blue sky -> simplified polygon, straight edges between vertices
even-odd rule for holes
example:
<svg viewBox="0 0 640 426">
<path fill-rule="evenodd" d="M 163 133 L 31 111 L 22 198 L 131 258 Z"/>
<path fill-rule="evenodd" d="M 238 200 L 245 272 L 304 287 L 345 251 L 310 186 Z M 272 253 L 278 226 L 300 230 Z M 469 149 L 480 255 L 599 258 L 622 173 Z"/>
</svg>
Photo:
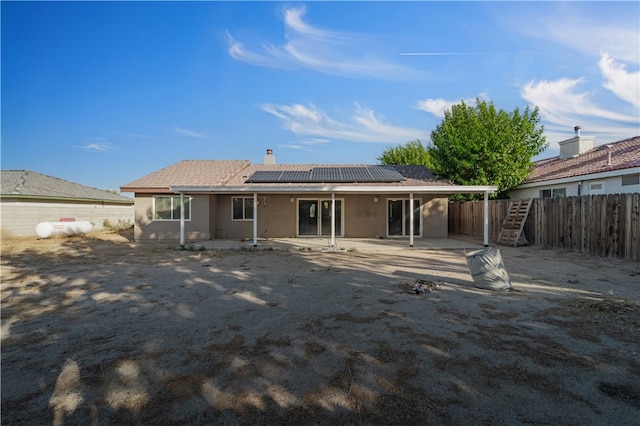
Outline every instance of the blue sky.
<svg viewBox="0 0 640 426">
<path fill-rule="evenodd" d="M 573 137 L 573 127 L 580 124 L 583 135 L 596 135 L 596 145 L 640 135 L 640 2 L 203 2 L 1 2 L 1 119 L 1 169 L 28 169 L 101 189 L 115 189 L 137 178 L 184 159 L 244 159 L 261 163 L 267 147 L 273 149 L 278 163 L 374 163 L 386 148 L 418 139 L 428 144 L 431 131 L 442 121 L 444 110 L 461 100 L 485 99 L 508 111 L 539 106 L 549 148 L 540 158 L 557 155 L 558 141 Z"/>
</svg>

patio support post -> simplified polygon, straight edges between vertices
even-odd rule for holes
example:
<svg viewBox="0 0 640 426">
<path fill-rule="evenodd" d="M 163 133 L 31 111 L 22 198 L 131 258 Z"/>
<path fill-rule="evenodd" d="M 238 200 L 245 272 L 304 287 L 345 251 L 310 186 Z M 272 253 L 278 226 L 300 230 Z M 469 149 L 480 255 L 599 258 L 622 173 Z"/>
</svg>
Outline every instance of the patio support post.
<svg viewBox="0 0 640 426">
<path fill-rule="evenodd" d="M 335 245 L 335 193 L 332 193 L 331 196 L 331 247 L 333 248 Z"/>
<path fill-rule="evenodd" d="M 253 197 L 253 247 L 257 247 L 257 230 L 258 208 L 258 194 L 254 192 Z"/>
<path fill-rule="evenodd" d="M 483 232 L 484 238 L 484 247 L 488 247 L 489 245 L 489 235 L 488 237 L 489 229 L 489 204 L 488 202 L 489 192 L 485 192 L 484 195 L 484 210 L 483 214 L 484 218 L 484 228 Z"/>
<path fill-rule="evenodd" d="M 180 245 L 184 247 L 185 241 L 185 225 L 184 198 L 184 193 L 181 192 L 180 195 Z"/>
<path fill-rule="evenodd" d="M 414 246 L 414 218 L 413 197 L 413 193 L 410 193 L 409 219 L 410 224 L 409 227 L 410 236 L 409 240 L 410 244 L 410 248 Z"/>
</svg>

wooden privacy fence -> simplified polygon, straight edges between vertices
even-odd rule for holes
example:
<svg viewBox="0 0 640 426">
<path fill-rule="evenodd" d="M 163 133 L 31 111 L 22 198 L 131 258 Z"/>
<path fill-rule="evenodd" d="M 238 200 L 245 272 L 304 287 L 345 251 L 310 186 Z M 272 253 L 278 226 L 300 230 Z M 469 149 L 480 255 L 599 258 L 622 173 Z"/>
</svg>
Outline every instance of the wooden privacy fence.
<svg viewBox="0 0 640 426">
<path fill-rule="evenodd" d="M 640 194 L 622 194 L 534 199 L 524 227 L 524 232 L 530 244 L 585 253 L 602 257 L 613 257 L 636 261 L 640 261 Z M 481 238 L 483 234 L 483 201 L 449 203 L 448 220 L 448 233 L 468 235 Z M 489 239 L 495 243 L 500 232 L 510 204 L 511 200 L 489 200 Z"/>
</svg>

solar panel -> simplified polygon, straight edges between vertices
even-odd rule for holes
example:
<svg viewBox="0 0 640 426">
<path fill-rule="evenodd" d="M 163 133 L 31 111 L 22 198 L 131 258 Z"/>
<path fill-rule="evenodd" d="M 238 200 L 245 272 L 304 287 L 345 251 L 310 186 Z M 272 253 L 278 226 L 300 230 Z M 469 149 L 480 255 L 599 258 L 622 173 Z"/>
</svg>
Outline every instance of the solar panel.
<svg viewBox="0 0 640 426">
<path fill-rule="evenodd" d="M 403 175 L 394 168 L 387 166 L 366 166 L 362 167 L 316 167 L 309 171 L 296 171 L 292 170 L 278 171 L 258 171 L 251 175 L 246 181 L 248 183 L 352 183 L 399 182 L 404 180 Z"/>
<path fill-rule="evenodd" d="M 381 167 L 371 167 L 367 169 L 371 173 L 371 177 L 374 181 L 383 182 L 388 182 L 401 181 L 405 178 L 397 170 L 393 168 Z"/>
<path fill-rule="evenodd" d="M 258 183 L 265 183 L 278 182 L 279 180 L 279 176 L 283 173 L 280 171 L 257 171 L 252 174 L 245 182 Z"/>
<path fill-rule="evenodd" d="M 309 181 L 310 177 L 310 171 L 283 171 L 280 182 L 304 182 Z"/>
<path fill-rule="evenodd" d="M 347 168 L 344 168 L 342 171 L 343 176 L 345 180 L 353 182 L 360 181 L 360 182 L 364 181 L 363 178 L 362 173 L 359 172 L 361 168 L 357 167 L 351 167 Z"/>
<path fill-rule="evenodd" d="M 314 182 L 340 182 L 341 177 L 340 176 L 338 168 L 332 167 L 316 167 L 311 170 L 311 177 Z"/>
</svg>

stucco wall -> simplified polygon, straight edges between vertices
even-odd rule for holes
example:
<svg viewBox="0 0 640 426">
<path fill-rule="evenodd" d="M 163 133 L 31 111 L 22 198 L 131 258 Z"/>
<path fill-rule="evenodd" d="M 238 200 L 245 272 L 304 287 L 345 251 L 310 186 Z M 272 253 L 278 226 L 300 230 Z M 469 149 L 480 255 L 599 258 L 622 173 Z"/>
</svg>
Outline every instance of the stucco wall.
<svg viewBox="0 0 640 426">
<path fill-rule="evenodd" d="M 135 218 L 134 237 L 136 241 L 153 240 L 165 240 L 180 241 L 180 220 L 153 220 L 153 195 L 149 194 L 136 194 L 135 201 Z M 209 195 L 193 195 L 191 203 L 191 220 L 185 220 L 185 241 L 209 240 L 211 237 L 209 222 L 209 214 L 210 202 Z"/>
<path fill-rule="evenodd" d="M 214 194 L 209 196 L 209 222 L 210 238 L 212 239 L 219 238 L 223 238 L 216 235 L 216 226 L 218 218 L 217 212 L 218 210 L 217 203 L 218 205 L 218 197 L 220 196 Z"/>
<path fill-rule="evenodd" d="M 345 196 L 344 208 L 345 218 L 345 237 L 358 238 L 386 237 L 386 198 L 382 196 L 378 196 L 378 201 L 374 202 L 374 195 L 365 194 L 363 195 L 349 195 Z"/>
<path fill-rule="evenodd" d="M 346 197 L 345 205 L 346 215 L 346 221 L 345 225 L 346 237 L 362 238 L 387 237 L 387 225 L 388 219 L 387 207 L 389 199 L 408 199 L 408 195 L 396 196 L 379 196 L 376 203 L 373 195 L 352 195 Z M 413 197 L 421 200 L 422 224 L 422 238 L 446 238 L 448 234 L 447 221 L 448 210 L 447 205 L 448 201 L 447 197 L 442 197 L 420 194 Z"/>
<path fill-rule="evenodd" d="M 258 195 L 258 219 L 257 234 L 259 238 L 293 237 L 296 232 L 296 202 L 290 202 L 290 196 L 281 194 Z M 253 224 L 252 220 L 242 221 L 232 219 L 232 201 L 233 195 L 218 195 L 217 210 L 216 209 L 217 223 L 215 227 L 214 238 L 247 239 L 253 237 Z M 235 195 L 252 198 L 253 194 Z"/>
<path fill-rule="evenodd" d="M 78 221 L 87 221 L 93 223 L 93 230 L 102 230 L 105 219 L 114 224 L 120 220 L 134 223 L 134 208 L 131 204 L 127 206 L 117 205 L 105 205 L 93 203 L 67 202 L 53 202 L 13 199 L 3 198 L 0 204 L 1 210 L 1 225 L 2 231 L 18 237 L 27 236 L 36 236 L 35 229 L 38 223 L 47 221 L 55 222 L 62 218 L 74 218 Z"/>
<path fill-rule="evenodd" d="M 222 194 L 218 195 L 197 195 L 192 198 L 192 220 L 185 222 L 185 241 L 213 239 L 253 239 L 253 220 L 232 220 L 232 197 L 237 196 L 252 198 L 253 194 L 241 194 L 235 195 Z M 380 196 L 370 195 L 351 194 L 337 196 L 343 203 L 343 222 L 344 238 L 370 238 L 387 237 L 387 199 L 408 199 L 408 195 L 388 196 Z M 258 199 L 258 215 L 257 234 L 258 238 L 280 238 L 297 236 L 297 208 L 299 199 L 328 199 L 327 194 L 305 194 L 301 197 L 285 194 L 259 194 Z M 136 240 L 179 240 L 180 236 L 179 221 L 152 221 L 153 209 L 152 195 L 137 194 L 136 199 L 136 219 L 135 236 Z M 421 200 L 423 229 L 421 237 L 432 238 L 447 238 L 447 197 L 420 194 L 413 197 Z"/>
<path fill-rule="evenodd" d="M 296 201 L 290 202 L 290 196 L 281 194 L 275 195 L 271 194 L 264 198 L 258 197 L 260 206 L 258 212 L 258 236 L 267 238 L 280 237 L 287 237 L 295 235 L 296 229 Z"/>
<path fill-rule="evenodd" d="M 632 185 L 628 185 L 622 186 L 622 177 L 613 177 L 611 178 L 604 179 L 605 187 L 605 194 L 611 194 L 634 193 L 640 193 L 640 184 Z M 587 192 L 582 194 L 585 195 L 592 195 Z M 600 180 L 592 180 L 589 182 L 602 181 Z"/>
<path fill-rule="evenodd" d="M 551 189 L 566 188 L 566 196 L 578 196 L 578 183 L 565 183 L 563 184 L 547 185 L 538 187 L 524 188 L 513 190 L 509 192 L 510 198 L 515 199 L 540 198 L 540 191 L 544 189 Z"/>
<path fill-rule="evenodd" d="M 448 238 L 448 197 L 425 196 L 423 200 L 423 238 Z"/>
<path fill-rule="evenodd" d="M 343 215 L 344 237 L 357 238 L 374 238 L 387 236 L 387 199 L 392 198 L 407 198 L 407 196 L 397 197 L 378 196 L 378 201 L 374 201 L 374 195 L 342 195 L 335 197 L 343 201 Z M 259 238 L 266 238 L 289 237 L 297 235 L 297 207 L 299 198 L 295 195 L 270 195 L 258 195 L 258 219 L 257 234 Z M 217 223 L 213 231 L 216 238 L 250 239 L 253 235 L 253 221 L 232 221 L 231 195 L 218 195 L 216 206 Z M 447 198 L 427 195 L 415 196 L 422 200 L 423 228 L 423 237 L 438 238 L 447 238 Z M 327 199 L 327 194 L 306 194 L 301 198 L 308 199 Z M 290 197 L 294 197 L 294 202 L 290 202 Z"/>
</svg>

